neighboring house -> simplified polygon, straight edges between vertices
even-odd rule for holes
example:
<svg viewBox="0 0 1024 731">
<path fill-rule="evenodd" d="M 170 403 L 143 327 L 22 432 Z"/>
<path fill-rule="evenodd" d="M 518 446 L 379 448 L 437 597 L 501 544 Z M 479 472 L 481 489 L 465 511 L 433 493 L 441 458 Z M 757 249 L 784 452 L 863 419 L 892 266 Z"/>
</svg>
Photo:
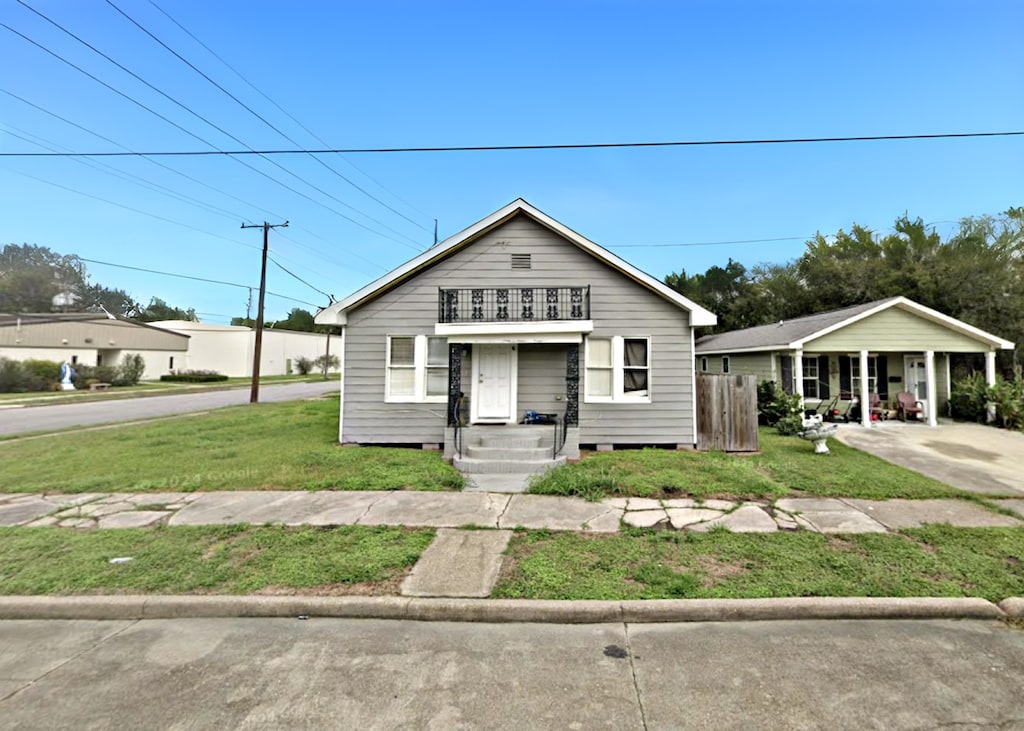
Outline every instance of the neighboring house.
<svg viewBox="0 0 1024 731">
<path fill-rule="evenodd" d="M 995 351 L 1014 348 L 1013 343 L 903 297 L 896 297 L 772 324 L 701 337 L 696 344 L 698 372 L 748 374 L 779 383 L 786 392 L 800 395 L 809 408 L 838 397 L 847 402 L 854 397 L 867 404 L 870 393 L 878 393 L 883 402 L 893 402 L 898 392 L 911 392 L 923 405 L 928 423 L 934 427 L 939 408 L 950 396 L 950 355 L 956 353 L 984 353 L 987 383 L 995 384 Z M 868 409 L 862 409 L 861 422 L 870 426 Z"/>
<path fill-rule="evenodd" d="M 189 336 L 188 353 L 176 366 L 176 370 L 210 370 L 233 377 L 247 377 L 252 375 L 255 335 L 255 329 L 243 326 L 229 326 L 177 320 L 152 322 L 153 327 Z M 328 353 L 341 341 L 326 334 L 270 329 L 264 329 L 261 347 L 260 376 L 283 375 L 295 372 L 294 361 L 301 356 L 313 360 Z"/>
<path fill-rule="evenodd" d="M 317 324 L 343 326 L 341 341 L 342 372 L 339 441 L 347 443 L 451 446 L 456 420 L 478 425 L 518 423 L 526 410 L 557 415 L 568 428 L 564 452 L 573 456 L 581 445 L 600 447 L 652 445 L 695 446 L 693 327 L 714 325 L 716 316 L 525 202 L 520 198 L 316 315 Z M 459 404 L 465 407 L 465 417 L 456 417 Z"/>
<path fill-rule="evenodd" d="M 39 314 L 0 314 L 0 356 L 15 360 L 37 359 L 86 364 L 92 366 L 117 366 L 123 353 L 140 354 L 145 361 L 144 379 L 154 379 L 182 365 L 189 343 L 189 336 L 171 332 L 145 324 L 94 313 L 43 313 Z"/>
</svg>

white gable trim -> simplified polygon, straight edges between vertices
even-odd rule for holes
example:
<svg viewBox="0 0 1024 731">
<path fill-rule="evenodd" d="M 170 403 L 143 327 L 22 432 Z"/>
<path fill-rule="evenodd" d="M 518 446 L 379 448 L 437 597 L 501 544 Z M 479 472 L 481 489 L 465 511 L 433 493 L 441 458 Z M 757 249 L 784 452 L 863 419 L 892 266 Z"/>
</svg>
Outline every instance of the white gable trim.
<svg viewBox="0 0 1024 731">
<path fill-rule="evenodd" d="M 803 338 L 790 344 L 789 348 L 802 348 L 805 343 L 831 333 L 893 307 L 898 307 L 916 314 L 926 319 L 977 340 L 987 343 L 990 347 L 1004 349 L 1014 349 L 1013 343 L 982 330 L 901 296 L 881 302 L 878 306 L 852 316 L 842 321 Z"/>
<path fill-rule="evenodd" d="M 414 274 L 419 270 L 447 256 L 465 242 L 470 241 L 483 232 L 520 212 L 524 212 L 596 258 L 650 289 L 669 301 L 690 313 L 690 327 L 711 326 L 717 323 L 716 315 L 681 295 L 663 283 L 550 217 L 520 198 L 441 242 L 344 299 L 326 308 L 317 314 L 315 320 L 317 324 L 334 325 L 345 324 L 347 311 Z"/>
</svg>

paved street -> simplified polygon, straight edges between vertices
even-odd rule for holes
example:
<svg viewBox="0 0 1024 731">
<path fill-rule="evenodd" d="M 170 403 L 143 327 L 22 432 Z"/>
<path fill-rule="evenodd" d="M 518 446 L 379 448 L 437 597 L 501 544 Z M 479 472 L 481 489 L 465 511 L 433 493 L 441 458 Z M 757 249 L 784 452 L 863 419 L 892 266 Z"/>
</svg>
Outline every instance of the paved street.
<svg viewBox="0 0 1024 731">
<path fill-rule="evenodd" d="M 915 729 L 955 725 L 1024 729 L 1020 687 L 1024 674 L 1024 633 L 991 621 L 805 621 L 579 625 L 436 623 L 311 618 L 112 621 L 0 621 L 0 726 L 11 729 L 244 729 L 271 728 L 592 729 L 746 728 Z"/>
<path fill-rule="evenodd" d="M 75 427 L 180 414 L 249 403 L 250 389 L 244 388 L 187 394 L 88 402 L 84 403 L 0 409 L 0 433 L 5 435 L 44 430 L 62 430 Z M 303 399 L 338 390 L 338 380 L 334 377 L 328 381 L 279 385 L 260 385 L 260 402 L 271 402 Z"/>
</svg>

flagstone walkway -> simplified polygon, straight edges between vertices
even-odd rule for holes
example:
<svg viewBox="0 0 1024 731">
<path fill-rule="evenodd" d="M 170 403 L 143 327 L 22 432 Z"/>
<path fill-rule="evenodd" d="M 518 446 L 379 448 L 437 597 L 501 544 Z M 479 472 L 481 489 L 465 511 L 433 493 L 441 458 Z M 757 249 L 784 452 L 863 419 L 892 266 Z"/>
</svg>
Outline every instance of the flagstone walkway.
<svg viewBox="0 0 1024 731">
<path fill-rule="evenodd" d="M 1024 526 L 1024 499 L 993 500 L 994 504 L 1020 517 L 1011 517 L 967 500 L 892 500 L 878 501 L 841 498 L 786 498 L 771 502 L 737 502 L 721 500 L 614 498 L 594 503 L 575 498 L 521 494 L 433 492 L 373 492 L 241 491 L 235 492 L 166 493 L 0 494 L 0 526 L 49 526 L 89 530 L 144 527 L 158 525 L 276 524 L 291 525 L 395 525 L 444 528 L 473 526 L 500 529 L 524 528 L 605 533 L 619 532 L 621 525 L 702 532 L 720 526 L 735 532 L 764 533 L 801 528 L 820 533 L 878 533 L 931 523 L 944 523 L 958 527 Z"/>
</svg>

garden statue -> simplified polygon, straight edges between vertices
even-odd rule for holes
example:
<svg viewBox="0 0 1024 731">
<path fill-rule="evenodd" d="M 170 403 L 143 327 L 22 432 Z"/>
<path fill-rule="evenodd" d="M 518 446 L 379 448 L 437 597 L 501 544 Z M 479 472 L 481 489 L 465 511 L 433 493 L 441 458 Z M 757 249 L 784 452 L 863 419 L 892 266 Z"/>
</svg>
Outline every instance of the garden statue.
<svg viewBox="0 0 1024 731">
<path fill-rule="evenodd" d="M 75 375 L 75 371 L 69 361 L 65 360 L 60 369 L 60 382 L 62 390 L 76 390 L 73 381 Z"/>
</svg>

